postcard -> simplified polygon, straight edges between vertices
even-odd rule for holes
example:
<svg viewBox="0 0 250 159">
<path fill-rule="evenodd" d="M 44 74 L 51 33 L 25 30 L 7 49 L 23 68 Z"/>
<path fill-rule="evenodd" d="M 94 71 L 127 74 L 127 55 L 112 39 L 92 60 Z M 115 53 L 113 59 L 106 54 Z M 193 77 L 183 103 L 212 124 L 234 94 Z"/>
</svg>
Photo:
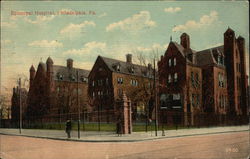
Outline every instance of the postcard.
<svg viewBox="0 0 250 159">
<path fill-rule="evenodd" d="M 249 124 L 250 101 L 249 72 L 249 1 L 244 1 L 1 1 L 1 39 L 0 74 L 0 159 L 83 159 L 132 159 L 224 159 L 229 158 L 246 159 L 250 157 Z"/>
</svg>

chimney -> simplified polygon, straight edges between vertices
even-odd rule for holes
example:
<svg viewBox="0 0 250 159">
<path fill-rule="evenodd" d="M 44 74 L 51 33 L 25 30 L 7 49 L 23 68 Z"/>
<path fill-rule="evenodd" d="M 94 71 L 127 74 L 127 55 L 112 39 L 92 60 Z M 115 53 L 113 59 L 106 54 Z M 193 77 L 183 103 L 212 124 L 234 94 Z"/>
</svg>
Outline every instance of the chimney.
<svg viewBox="0 0 250 159">
<path fill-rule="evenodd" d="M 190 38 L 188 34 L 184 33 L 183 33 L 180 38 L 181 42 L 181 44 L 185 49 L 189 49 L 190 47 Z"/>
<path fill-rule="evenodd" d="M 126 62 L 132 64 L 132 54 L 127 54 L 126 57 Z"/>
<path fill-rule="evenodd" d="M 72 69 L 73 67 L 73 60 L 69 58 L 68 60 L 67 58 L 67 68 Z"/>
<path fill-rule="evenodd" d="M 148 63 L 148 70 L 151 70 L 152 68 L 152 64 Z"/>
</svg>

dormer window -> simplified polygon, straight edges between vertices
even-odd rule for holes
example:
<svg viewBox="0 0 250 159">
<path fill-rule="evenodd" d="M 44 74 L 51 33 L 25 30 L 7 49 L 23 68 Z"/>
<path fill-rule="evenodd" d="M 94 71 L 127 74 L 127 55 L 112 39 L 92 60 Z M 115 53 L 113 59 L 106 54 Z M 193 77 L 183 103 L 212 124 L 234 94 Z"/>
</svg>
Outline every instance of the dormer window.
<svg viewBox="0 0 250 159">
<path fill-rule="evenodd" d="M 59 73 L 57 75 L 58 80 L 63 80 L 63 75 Z"/>
<path fill-rule="evenodd" d="M 218 64 L 222 64 L 221 57 L 222 56 L 218 55 L 218 60 L 217 58 Z"/>
<path fill-rule="evenodd" d="M 129 67 L 128 69 L 130 73 L 134 73 L 134 67 Z"/>
<path fill-rule="evenodd" d="M 70 78 L 72 81 L 75 81 L 76 79 L 74 75 L 71 75 Z"/>
<path fill-rule="evenodd" d="M 134 73 L 134 68 L 132 66 L 131 71 L 131 73 Z"/>
<path fill-rule="evenodd" d="M 87 82 L 88 80 L 86 77 L 82 76 L 80 77 L 82 78 L 80 78 L 82 82 Z"/>
<path fill-rule="evenodd" d="M 116 68 L 118 69 L 116 70 L 120 72 L 120 65 L 118 64 Z"/>
</svg>

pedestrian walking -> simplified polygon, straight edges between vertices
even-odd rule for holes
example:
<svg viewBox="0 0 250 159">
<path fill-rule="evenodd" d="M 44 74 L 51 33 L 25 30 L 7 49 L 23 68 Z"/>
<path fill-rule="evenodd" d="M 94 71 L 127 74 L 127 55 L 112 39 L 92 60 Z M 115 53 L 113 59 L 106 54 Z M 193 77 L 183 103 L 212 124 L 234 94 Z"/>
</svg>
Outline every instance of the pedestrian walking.
<svg viewBox="0 0 250 159">
<path fill-rule="evenodd" d="M 67 137 L 70 138 L 71 138 L 71 134 L 70 136 L 72 126 L 71 125 L 71 120 L 67 120 L 66 125 L 66 129 Z"/>
<path fill-rule="evenodd" d="M 116 133 L 119 135 L 117 136 L 122 136 L 122 123 L 120 119 L 119 119 L 116 124 Z"/>
</svg>

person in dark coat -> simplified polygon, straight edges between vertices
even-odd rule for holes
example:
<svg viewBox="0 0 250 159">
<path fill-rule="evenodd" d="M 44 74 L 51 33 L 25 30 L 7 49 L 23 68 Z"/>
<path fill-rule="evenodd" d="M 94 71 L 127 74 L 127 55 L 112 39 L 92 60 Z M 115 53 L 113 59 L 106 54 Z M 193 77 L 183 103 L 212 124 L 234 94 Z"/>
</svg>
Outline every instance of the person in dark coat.
<svg viewBox="0 0 250 159">
<path fill-rule="evenodd" d="M 119 136 L 123 135 L 122 134 L 122 124 L 121 119 L 118 119 L 117 123 L 116 124 L 116 132 L 118 135 Z"/>
<path fill-rule="evenodd" d="M 71 121 L 69 120 L 67 120 L 66 125 L 66 131 L 68 138 L 71 138 L 71 134 L 70 136 L 72 126 L 71 125 Z"/>
</svg>

